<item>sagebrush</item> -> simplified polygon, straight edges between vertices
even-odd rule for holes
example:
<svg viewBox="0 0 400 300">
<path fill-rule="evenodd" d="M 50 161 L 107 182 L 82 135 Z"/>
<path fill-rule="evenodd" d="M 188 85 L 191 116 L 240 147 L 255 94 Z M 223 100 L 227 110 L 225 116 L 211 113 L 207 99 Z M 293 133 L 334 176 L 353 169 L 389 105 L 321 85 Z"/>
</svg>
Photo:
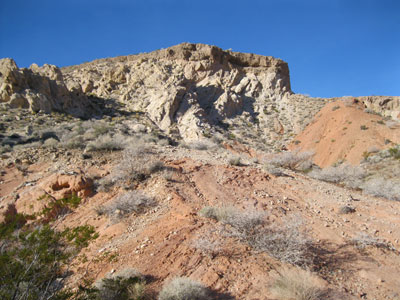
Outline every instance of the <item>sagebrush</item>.
<svg viewBox="0 0 400 300">
<path fill-rule="evenodd" d="M 198 282 L 186 277 L 178 277 L 164 285 L 159 295 L 159 300 L 206 300 L 210 299 L 209 291 L 205 286 Z"/>
</svg>

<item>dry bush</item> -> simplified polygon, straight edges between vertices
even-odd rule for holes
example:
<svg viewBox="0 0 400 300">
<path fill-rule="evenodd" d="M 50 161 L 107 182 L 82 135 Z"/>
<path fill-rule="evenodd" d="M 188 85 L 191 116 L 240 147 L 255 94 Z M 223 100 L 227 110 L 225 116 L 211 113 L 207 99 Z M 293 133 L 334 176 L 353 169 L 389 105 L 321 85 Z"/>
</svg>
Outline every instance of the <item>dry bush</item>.
<svg viewBox="0 0 400 300">
<path fill-rule="evenodd" d="M 266 252 L 273 257 L 279 260 L 293 265 L 304 266 L 311 264 L 311 257 L 309 257 L 309 249 L 311 244 L 311 240 L 305 231 L 301 229 L 303 224 L 301 217 L 297 215 L 293 215 L 281 219 L 281 224 L 273 223 L 263 227 L 262 230 L 258 231 L 254 234 L 248 236 L 248 243 L 254 248 L 260 251 Z"/>
<path fill-rule="evenodd" d="M 201 150 L 207 150 L 215 147 L 216 145 L 211 141 L 206 139 L 202 139 L 204 140 L 193 141 L 188 144 L 187 144 L 183 146 L 190 149 Z"/>
<path fill-rule="evenodd" d="M 364 193 L 379 197 L 383 197 L 390 200 L 400 201 L 400 186 L 398 181 L 396 181 L 389 179 L 385 179 L 381 177 L 379 178 L 371 179 L 364 183 L 363 187 L 362 188 Z"/>
<path fill-rule="evenodd" d="M 291 216 L 283 218 L 279 224 L 267 221 L 267 215 L 263 212 L 252 210 L 241 211 L 231 207 L 205 207 L 199 212 L 202 216 L 214 219 L 227 226 L 224 227 L 224 235 L 228 237 L 232 237 L 251 246 L 253 249 L 264 252 L 281 261 L 296 265 L 306 265 L 311 262 L 308 256 L 308 250 L 311 242 L 306 233 L 300 230 L 304 221 L 298 216 Z"/>
<path fill-rule="evenodd" d="M 89 142 L 86 147 L 86 151 L 95 151 L 110 150 L 110 151 L 123 149 L 126 138 L 120 135 L 113 135 L 115 136 L 107 135 L 97 136 L 96 140 Z"/>
<path fill-rule="evenodd" d="M 54 138 L 49 138 L 44 141 L 43 146 L 47 148 L 57 148 L 59 143 L 59 141 Z"/>
<path fill-rule="evenodd" d="M 286 151 L 288 152 L 283 152 L 275 155 L 268 163 L 274 166 L 288 168 L 292 170 L 304 170 L 309 169 L 312 165 L 312 157 L 314 156 L 314 152 L 310 151 L 303 152 L 295 151 Z"/>
<path fill-rule="evenodd" d="M 364 249 L 370 246 L 378 248 L 393 249 L 391 250 L 395 249 L 389 244 L 378 238 L 369 235 L 365 233 L 359 233 L 349 242 L 352 244 L 357 248 L 360 249 Z"/>
<path fill-rule="evenodd" d="M 230 158 L 229 159 L 228 161 L 230 165 L 236 166 L 240 166 L 242 165 L 241 161 L 241 157 L 239 156 L 235 156 Z"/>
<path fill-rule="evenodd" d="M 110 217 L 117 221 L 129 214 L 134 213 L 139 214 L 144 212 L 148 208 L 155 205 L 155 200 L 140 192 L 136 191 L 130 191 L 115 198 L 108 205 L 98 208 L 97 211 L 100 214 L 105 214 Z"/>
<path fill-rule="evenodd" d="M 204 285 L 189 278 L 185 277 L 177 277 L 163 286 L 158 298 L 160 300 L 206 300 L 210 299 L 209 291 Z"/>
<path fill-rule="evenodd" d="M 76 133 L 70 132 L 63 135 L 60 142 L 61 146 L 67 149 L 81 149 L 85 148 L 86 144 L 86 143 L 83 137 L 79 135 L 76 135 Z"/>
<path fill-rule="evenodd" d="M 145 146 L 145 144 L 139 142 L 139 143 L 126 149 L 123 153 L 122 159 L 115 169 L 115 174 L 118 179 L 127 180 L 129 181 L 136 180 L 142 181 L 153 173 L 163 170 L 164 166 L 162 162 L 158 160 L 154 160 L 151 155 L 149 151 Z"/>
<path fill-rule="evenodd" d="M 324 292 L 319 281 L 317 277 L 308 271 L 303 270 L 299 268 L 291 269 L 284 268 L 274 277 L 274 281 L 271 285 L 271 291 L 273 295 L 276 299 L 283 300 L 319 300 L 323 298 Z"/>
<path fill-rule="evenodd" d="M 204 234 L 198 236 L 193 239 L 192 245 L 194 248 L 198 250 L 202 253 L 210 257 L 214 257 L 219 253 L 222 251 L 222 244 L 218 238 L 212 236 L 211 232 Z"/>
<path fill-rule="evenodd" d="M 336 183 L 341 183 L 349 187 L 356 188 L 362 186 L 362 180 L 365 178 L 366 174 L 363 168 L 358 166 L 355 167 L 348 164 L 343 164 L 334 167 L 330 167 L 318 170 L 314 170 L 309 173 L 309 176 L 319 180 Z"/>
<path fill-rule="evenodd" d="M 145 143 L 142 140 L 138 139 L 130 142 L 130 146 L 123 151 L 121 160 L 113 169 L 111 173 L 97 182 L 97 187 L 98 191 L 108 191 L 117 183 L 120 185 L 126 184 L 128 186 L 135 182 L 139 182 L 144 180 L 154 173 L 165 169 L 164 163 L 153 158 Z"/>
</svg>

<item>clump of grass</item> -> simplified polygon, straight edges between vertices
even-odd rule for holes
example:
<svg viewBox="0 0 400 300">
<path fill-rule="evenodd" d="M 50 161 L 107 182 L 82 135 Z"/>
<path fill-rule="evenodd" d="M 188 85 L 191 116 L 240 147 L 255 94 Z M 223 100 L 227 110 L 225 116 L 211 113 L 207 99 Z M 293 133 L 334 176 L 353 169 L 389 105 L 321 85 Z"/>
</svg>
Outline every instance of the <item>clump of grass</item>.
<svg viewBox="0 0 400 300">
<path fill-rule="evenodd" d="M 317 277 L 308 271 L 303 270 L 299 268 L 291 269 L 284 268 L 277 274 L 279 275 L 274 276 L 274 280 L 271 286 L 271 291 L 273 295 L 276 299 L 283 300 L 319 300 L 323 296 L 324 292 L 319 282 Z"/>
<path fill-rule="evenodd" d="M 163 286 L 158 298 L 160 300 L 206 300 L 210 299 L 209 290 L 205 286 L 198 282 L 186 277 L 177 277 Z"/>
</svg>

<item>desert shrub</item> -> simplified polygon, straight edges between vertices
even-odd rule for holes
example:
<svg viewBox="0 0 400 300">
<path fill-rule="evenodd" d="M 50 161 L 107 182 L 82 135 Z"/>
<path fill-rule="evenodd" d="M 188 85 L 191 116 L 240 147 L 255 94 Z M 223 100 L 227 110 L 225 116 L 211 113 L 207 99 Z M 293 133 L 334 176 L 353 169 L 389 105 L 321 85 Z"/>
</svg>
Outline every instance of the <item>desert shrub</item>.
<svg viewBox="0 0 400 300">
<path fill-rule="evenodd" d="M 389 249 L 393 249 L 393 247 L 387 243 L 380 239 L 369 235 L 365 233 L 359 233 L 352 239 L 351 239 L 350 243 L 354 245 L 357 248 L 362 250 L 366 248 L 371 246 L 372 247 Z"/>
<path fill-rule="evenodd" d="M 395 181 L 391 179 L 386 179 L 379 177 L 381 178 L 377 178 L 371 179 L 364 183 L 362 187 L 364 193 L 379 197 L 383 197 L 388 199 L 391 200 L 400 201 L 400 186 L 398 181 Z"/>
<path fill-rule="evenodd" d="M 111 276 L 104 278 L 100 280 L 95 283 L 97 298 L 100 300 L 138 300 L 143 299 L 145 286 L 145 282 L 143 277 L 137 270 L 130 268 L 126 268 L 116 273 Z"/>
<path fill-rule="evenodd" d="M 341 214 L 347 214 L 354 213 L 356 211 L 353 207 L 345 205 L 345 206 L 340 207 L 338 212 Z"/>
<path fill-rule="evenodd" d="M 0 224 L 0 238 L 1 242 L 0 263 L 0 299 L 55 299 L 62 300 L 71 298 L 72 294 L 62 290 L 65 281 L 69 273 L 68 267 L 72 260 L 79 252 L 83 248 L 87 246 L 89 242 L 98 236 L 95 232 L 92 226 L 85 225 L 74 228 L 68 228 L 62 231 L 57 231 L 51 228 L 50 225 L 40 225 L 40 220 L 27 223 L 22 221 L 28 219 L 34 219 L 34 216 L 23 216 L 17 213 L 13 214 L 9 213 L 4 222 Z"/>
<path fill-rule="evenodd" d="M 99 191 L 107 191 L 118 182 L 119 184 L 123 183 L 129 186 L 134 182 L 140 182 L 144 180 L 154 173 L 166 169 L 162 161 L 154 159 L 144 143 L 140 140 L 137 140 L 136 143 L 132 144 L 122 152 L 122 158 L 119 163 L 115 166 L 110 174 L 96 182 L 98 192 Z"/>
<path fill-rule="evenodd" d="M 231 207 L 205 207 L 200 211 L 200 215 L 216 220 L 227 226 L 224 227 L 224 235 L 228 237 L 232 237 L 247 244 L 258 251 L 266 252 L 278 260 L 296 265 L 307 265 L 310 261 L 306 254 L 310 244 L 310 240 L 305 232 L 301 231 L 301 226 L 303 222 L 299 216 L 289 216 L 281 219 L 280 224 L 267 222 L 267 215 L 263 212 L 252 210 L 241 211 Z"/>
<path fill-rule="evenodd" d="M 116 150 L 120 150 L 124 148 L 124 142 L 125 138 L 123 136 L 115 135 L 114 136 L 108 135 L 104 135 L 102 136 L 98 136 L 96 140 L 89 142 L 86 147 L 86 151 L 94 151 L 109 150 L 111 151 Z"/>
<path fill-rule="evenodd" d="M 339 164 L 341 165 L 311 171 L 308 175 L 316 179 L 336 183 L 341 183 L 347 186 L 354 188 L 360 187 L 362 184 L 362 180 L 365 178 L 366 174 L 363 168 L 358 166 L 354 167 L 348 164 Z"/>
<path fill-rule="evenodd" d="M 107 124 L 106 123 L 101 121 L 98 121 L 94 123 L 92 128 L 93 128 L 95 136 L 98 137 L 104 135 L 110 131 L 111 129 L 111 127 Z"/>
<path fill-rule="evenodd" d="M 134 213 L 139 214 L 145 211 L 149 207 L 155 205 L 155 200 L 140 192 L 136 191 L 131 191 L 117 197 L 113 199 L 111 203 L 101 208 L 102 213 L 106 214 L 108 216 L 118 220 L 129 214 Z"/>
<path fill-rule="evenodd" d="M 312 164 L 312 158 L 315 152 L 309 151 L 304 152 L 294 151 L 289 151 L 277 154 L 268 162 L 274 166 L 288 168 L 292 170 L 304 170 L 310 168 Z"/>
<path fill-rule="evenodd" d="M 86 144 L 86 143 L 83 137 L 81 136 L 79 136 L 74 133 L 67 133 L 61 138 L 60 145 L 65 148 L 68 149 L 81 149 L 85 148 Z"/>
<path fill-rule="evenodd" d="M 97 191 L 102 192 L 109 192 L 112 187 L 114 186 L 117 181 L 117 178 L 115 178 L 114 174 L 108 174 L 108 175 L 100 179 L 95 183 L 96 189 Z"/>
<path fill-rule="evenodd" d="M 366 130 L 369 128 L 365 125 L 361 125 L 360 128 L 362 130 Z"/>
<path fill-rule="evenodd" d="M 388 149 L 388 153 L 391 154 L 389 155 L 395 159 L 400 159 L 400 149 L 399 145 L 396 146 Z"/>
<path fill-rule="evenodd" d="M 212 231 L 210 231 L 197 236 L 193 239 L 192 243 L 192 247 L 198 250 L 202 253 L 210 257 L 215 257 L 218 253 L 222 251 L 222 244 L 220 240 L 216 237 L 212 235 Z"/>
<path fill-rule="evenodd" d="M 283 269 L 275 276 L 272 284 L 271 285 L 271 291 L 273 295 L 276 299 L 283 300 L 319 300 L 323 296 L 324 292 L 316 276 L 309 272 L 298 268 L 294 269 Z"/>
<path fill-rule="evenodd" d="M 59 141 L 53 138 L 49 138 L 48 140 L 47 138 L 43 144 L 44 147 L 49 148 L 56 148 L 58 146 L 59 142 Z"/>
<path fill-rule="evenodd" d="M 122 159 L 115 169 L 115 176 L 119 179 L 130 181 L 134 180 L 141 181 L 145 179 L 153 173 L 157 172 L 163 169 L 164 165 L 161 161 L 153 159 L 149 153 L 148 149 L 144 145 L 139 143 L 138 145 L 132 146 L 126 149 L 123 153 Z"/>
<path fill-rule="evenodd" d="M 308 252 L 311 241 L 306 232 L 302 230 L 303 221 L 297 214 L 292 216 L 288 216 L 281 219 L 279 224 L 275 223 L 270 224 L 255 232 L 248 235 L 247 240 L 250 245 L 257 250 L 266 252 L 273 257 L 279 260 L 294 265 L 305 266 L 312 262 Z"/>
<path fill-rule="evenodd" d="M 73 208 L 77 208 L 82 199 L 74 194 L 60 199 L 53 199 L 46 204 L 42 211 L 37 214 L 42 217 L 42 222 L 47 223 L 67 214 L 71 212 Z"/>
<path fill-rule="evenodd" d="M 0 154 L 1 154 L 5 153 L 10 152 L 12 151 L 12 147 L 9 145 L 3 145 L 1 146 L 0 147 Z"/>
<path fill-rule="evenodd" d="M 207 150 L 215 146 L 210 140 L 201 140 L 197 141 L 193 141 L 187 146 L 191 149 L 202 150 Z"/>
<path fill-rule="evenodd" d="M 240 166 L 241 164 L 241 158 L 239 156 L 235 156 L 235 157 L 228 158 L 230 159 L 228 161 L 230 165 L 236 166 Z"/>
<path fill-rule="evenodd" d="M 209 290 L 204 286 L 200 283 L 186 277 L 178 277 L 164 285 L 159 295 L 159 300 L 205 300 L 210 299 L 209 294 Z"/>
</svg>

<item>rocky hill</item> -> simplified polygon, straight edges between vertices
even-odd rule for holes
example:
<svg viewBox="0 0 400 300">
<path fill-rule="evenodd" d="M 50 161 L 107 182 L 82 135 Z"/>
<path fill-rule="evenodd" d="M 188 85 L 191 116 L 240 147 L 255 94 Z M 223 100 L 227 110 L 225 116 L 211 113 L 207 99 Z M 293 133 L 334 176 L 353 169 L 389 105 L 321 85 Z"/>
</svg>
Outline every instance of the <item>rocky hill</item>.
<svg viewBox="0 0 400 300">
<path fill-rule="evenodd" d="M 0 295 L 5 299 L 27 295 L 34 299 L 49 298 L 54 293 L 61 299 L 72 299 L 59 291 L 70 291 L 78 299 L 243 299 L 247 300 L 400 299 L 400 220 L 400 152 L 399 97 L 346 97 L 330 99 L 311 98 L 291 92 L 288 65 L 281 60 L 270 57 L 226 51 L 214 46 L 187 43 L 150 53 L 103 59 L 61 69 L 48 65 L 19 69 L 11 59 L 0 59 L 0 249 Z"/>
</svg>

